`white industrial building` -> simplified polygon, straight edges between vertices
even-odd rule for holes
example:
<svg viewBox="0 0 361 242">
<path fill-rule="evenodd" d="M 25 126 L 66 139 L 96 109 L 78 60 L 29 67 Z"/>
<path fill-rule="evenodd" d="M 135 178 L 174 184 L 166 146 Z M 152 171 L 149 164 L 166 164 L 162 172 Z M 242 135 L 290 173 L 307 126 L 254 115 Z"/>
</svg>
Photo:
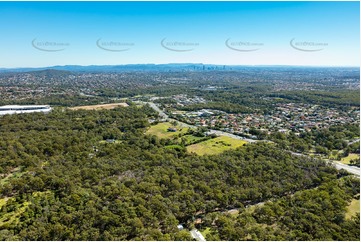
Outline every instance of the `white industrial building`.
<svg viewBox="0 0 361 242">
<path fill-rule="evenodd" d="M 25 113 L 40 112 L 49 112 L 51 111 L 51 107 L 48 105 L 7 105 L 3 106 L 0 106 L 0 115 L 11 114 Z"/>
</svg>

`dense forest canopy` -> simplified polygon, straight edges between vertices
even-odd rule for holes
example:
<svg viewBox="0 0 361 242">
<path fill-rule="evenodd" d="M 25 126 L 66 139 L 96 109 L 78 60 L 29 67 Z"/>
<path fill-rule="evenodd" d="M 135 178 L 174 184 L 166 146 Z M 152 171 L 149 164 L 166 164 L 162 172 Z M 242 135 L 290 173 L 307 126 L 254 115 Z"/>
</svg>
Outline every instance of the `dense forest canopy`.
<svg viewBox="0 0 361 242">
<path fill-rule="evenodd" d="M 184 150 L 167 149 L 158 137 L 144 134 L 149 125 L 148 120 L 157 116 L 154 110 L 146 105 L 142 107 L 132 105 L 125 108 L 91 111 L 57 108 L 48 114 L 38 113 L 1 116 L 0 121 L 0 195 L 0 240 L 191 240 L 190 234 L 183 230 L 178 230 L 177 225 L 182 224 L 189 229 L 193 227 L 194 219 L 234 208 L 241 209 L 260 202 L 272 201 L 263 208 L 266 212 L 258 210 L 253 214 L 239 215 L 235 221 L 219 214 L 209 238 L 227 240 L 254 239 L 275 239 L 279 240 L 300 239 L 322 239 L 353 240 L 359 237 L 357 218 L 345 219 L 346 207 L 351 198 L 360 191 L 353 180 L 346 171 L 337 171 L 333 166 L 322 160 L 293 156 L 270 143 L 248 144 L 235 150 L 212 156 L 199 156 L 188 153 Z M 257 223 L 271 224 L 275 222 L 280 226 L 263 232 Z M 242 224 L 251 219 L 254 230 L 246 231 Z M 298 214 L 298 209 L 307 212 Z M 290 218 L 282 220 L 284 214 Z M 284 225 L 288 230 L 281 231 Z M 303 193 L 306 188 L 312 190 Z M 308 225 L 302 225 L 306 219 Z M 291 235 L 284 231 L 292 231 Z"/>
<path fill-rule="evenodd" d="M 0 240 L 192 240 L 190 231 L 195 228 L 201 230 L 207 240 L 359 240 L 359 208 L 351 210 L 352 206 L 359 204 L 359 178 L 343 170 L 337 170 L 329 159 L 341 161 L 348 159 L 349 165 L 360 167 L 359 152 L 360 148 L 359 137 L 360 74 L 358 68 L 256 67 L 222 67 L 197 65 L 149 66 L 141 71 L 142 66 L 95 67 L 93 71 L 79 67 L 69 67 L 65 70 L 47 70 L 0 73 L 0 105 L 28 104 L 51 105 L 53 109 L 50 113 L 37 113 L 0 116 Z M 254 125 L 238 134 L 253 139 L 254 143 L 246 143 L 214 155 L 191 153 L 187 147 L 215 140 L 217 135 L 205 135 L 210 129 L 184 115 L 206 109 L 208 113 L 215 112 L 214 129 L 226 128 L 232 134 L 230 124 L 239 125 L 251 116 L 273 121 L 263 124 L 267 129 Z M 172 138 L 168 134 L 160 137 L 149 132 L 163 117 L 143 102 L 156 103 L 171 118 L 178 119 L 160 124 L 164 127 L 177 126 L 177 122 L 193 121 L 198 128 Z M 130 106 L 108 110 L 72 110 L 65 107 L 126 101 Z M 313 125 L 302 130 L 304 120 Z M 295 121 L 288 130 L 280 128 Z M 320 107 L 311 115 L 312 106 Z"/>
</svg>

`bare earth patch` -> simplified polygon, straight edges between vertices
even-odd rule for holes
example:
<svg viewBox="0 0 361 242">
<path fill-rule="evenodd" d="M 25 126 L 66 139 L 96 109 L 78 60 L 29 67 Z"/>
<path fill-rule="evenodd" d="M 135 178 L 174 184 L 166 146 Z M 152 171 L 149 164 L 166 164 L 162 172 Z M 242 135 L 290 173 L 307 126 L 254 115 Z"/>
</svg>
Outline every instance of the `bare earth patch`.
<svg viewBox="0 0 361 242">
<path fill-rule="evenodd" d="M 89 110 L 106 109 L 113 109 L 117 107 L 126 107 L 130 106 L 126 103 L 112 103 L 110 104 L 104 104 L 96 105 L 82 106 L 78 106 L 69 108 L 69 109 L 74 110 Z"/>
</svg>

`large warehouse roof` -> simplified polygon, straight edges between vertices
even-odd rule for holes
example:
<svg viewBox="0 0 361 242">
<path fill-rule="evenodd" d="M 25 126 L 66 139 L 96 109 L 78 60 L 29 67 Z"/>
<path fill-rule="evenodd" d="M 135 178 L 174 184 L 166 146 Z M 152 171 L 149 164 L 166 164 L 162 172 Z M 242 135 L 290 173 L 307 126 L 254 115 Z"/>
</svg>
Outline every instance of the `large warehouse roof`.
<svg viewBox="0 0 361 242">
<path fill-rule="evenodd" d="M 48 105 L 7 105 L 3 106 L 0 106 L 0 115 L 9 114 L 22 113 L 41 112 L 47 112 L 51 111 L 51 107 Z"/>
</svg>

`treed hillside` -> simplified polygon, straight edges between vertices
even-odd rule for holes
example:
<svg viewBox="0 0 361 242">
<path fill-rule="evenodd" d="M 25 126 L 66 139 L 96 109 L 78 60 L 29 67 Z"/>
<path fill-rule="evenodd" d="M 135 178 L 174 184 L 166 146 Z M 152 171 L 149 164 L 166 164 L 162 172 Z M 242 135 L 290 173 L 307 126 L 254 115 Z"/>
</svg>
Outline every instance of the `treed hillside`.
<svg viewBox="0 0 361 242">
<path fill-rule="evenodd" d="M 177 225 L 182 224 L 187 228 L 192 227 L 195 218 L 234 208 L 242 209 L 246 206 L 269 200 L 276 201 L 266 205 L 264 211 L 258 210 L 252 215 L 239 215 L 236 222 L 219 217 L 212 224 L 211 239 L 223 240 L 266 239 L 286 240 L 290 239 L 353 240 L 358 237 L 356 219 L 345 219 L 345 207 L 359 189 L 351 178 L 322 161 L 294 157 L 270 144 L 253 144 L 214 156 L 197 156 L 181 150 L 168 149 L 164 147 L 164 140 L 159 140 L 156 136 L 144 135 L 149 124 L 147 119 L 157 115 L 150 107 L 137 107 L 132 105 L 126 108 L 118 108 L 111 110 L 87 111 L 82 110 L 76 111 L 57 109 L 48 114 L 37 113 L 20 115 L 8 115 L 0 117 L 0 240 L 192 240 L 187 230 L 178 231 Z M 256 223 L 279 226 L 266 230 L 267 234 L 262 236 L 259 231 L 262 226 L 251 232 L 244 231 L 243 219 L 248 217 L 257 228 Z M 281 228 L 286 228 L 295 235 L 290 237 Z M 349 181 L 332 190 L 342 179 Z M 240 233 L 226 230 L 228 225 Z M 329 215 L 338 217 L 334 219 L 324 219 Z M 336 196 L 339 201 L 329 203 Z M 304 193 L 307 188 L 313 193 Z M 320 207 L 312 207 L 324 202 Z M 310 237 L 301 236 L 308 233 Z M 349 229 L 336 229 L 342 227 Z"/>
</svg>

